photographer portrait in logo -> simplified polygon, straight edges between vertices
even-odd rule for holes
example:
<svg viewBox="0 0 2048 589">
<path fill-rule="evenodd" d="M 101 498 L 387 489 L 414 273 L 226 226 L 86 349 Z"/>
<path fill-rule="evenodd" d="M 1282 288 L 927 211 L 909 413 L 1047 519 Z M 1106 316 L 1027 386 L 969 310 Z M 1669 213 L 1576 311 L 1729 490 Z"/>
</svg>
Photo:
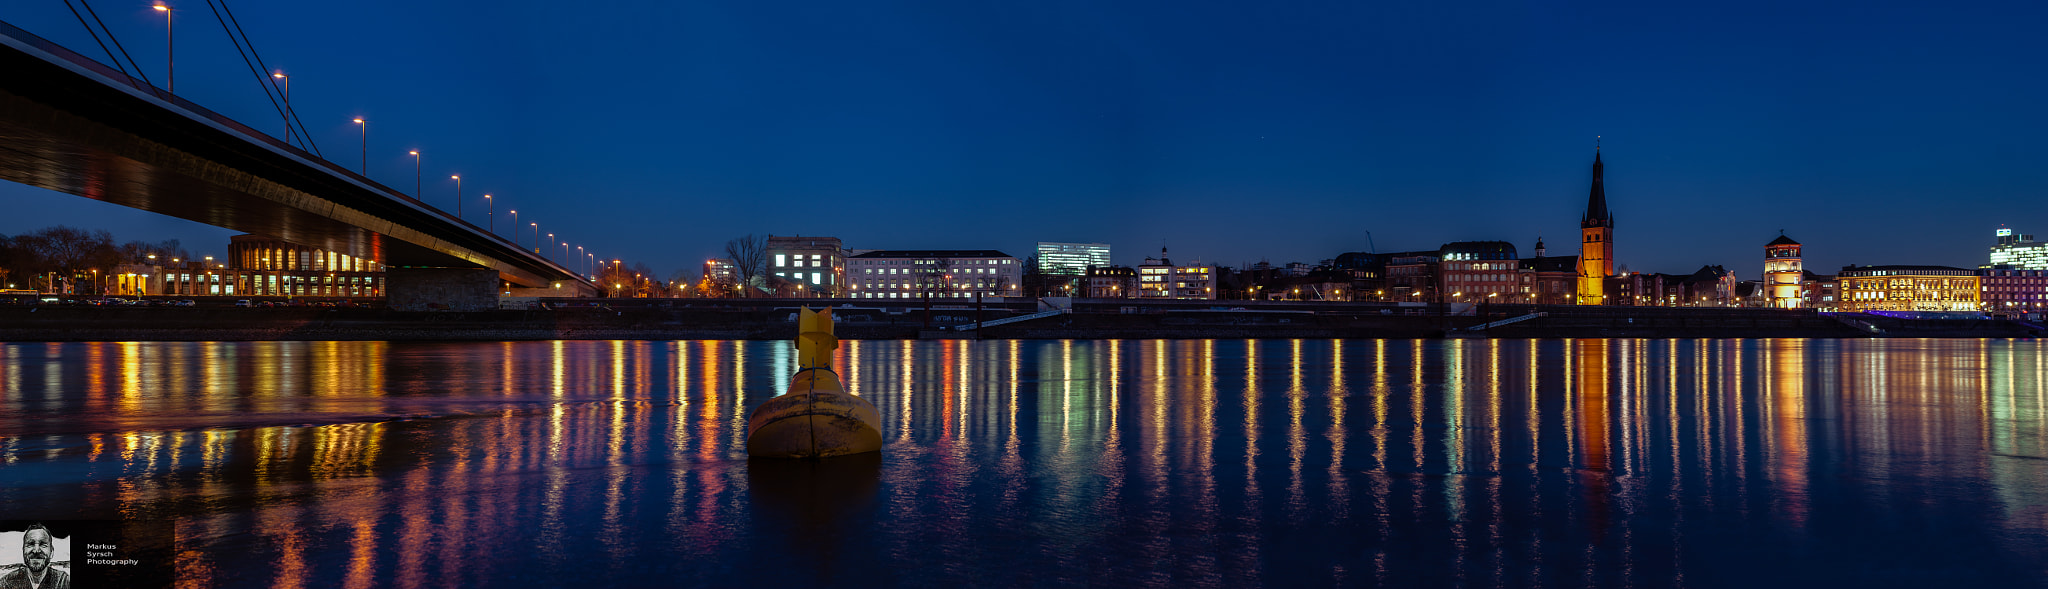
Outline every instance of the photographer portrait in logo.
<svg viewBox="0 0 2048 589">
<path fill-rule="evenodd" d="M 11 562 L 10 551 L 0 550 L 0 589 L 70 589 L 69 537 L 58 538 L 46 527 L 39 523 L 28 526 L 25 531 L 0 534 L 0 540 L 12 540 L 13 542 L 0 541 L 0 547 L 19 542 L 21 562 Z"/>
</svg>

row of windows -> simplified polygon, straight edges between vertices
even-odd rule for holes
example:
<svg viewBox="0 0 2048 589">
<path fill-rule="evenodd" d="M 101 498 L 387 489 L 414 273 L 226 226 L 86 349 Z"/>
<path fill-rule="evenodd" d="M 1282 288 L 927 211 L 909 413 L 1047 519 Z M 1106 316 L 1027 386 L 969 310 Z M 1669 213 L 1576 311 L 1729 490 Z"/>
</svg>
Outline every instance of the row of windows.
<svg viewBox="0 0 2048 589">
<path fill-rule="evenodd" d="M 890 298 L 894 299 L 923 298 L 924 295 L 916 293 L 878 293 L 868 292 L 866 293 L 856 293 L 855 298 Z M 971 292 L 949 292 L 947 293 L 931 293 L 931 298 L 971 298 L 975 294 Z M 992 296 L 997 293 L 984 291 L 985 295 Z"/>
<path fill-rule="evenodd" d="M 936 259 L 923 259 L 909 261 L 890 259 L 888 260 L 853 260 L 851 264 L 864 266 L 883 265 L 934 265 L 940 261 Z M 956 258 L 948 260 L 950 264 L 957 265 L 965 264 L 992 265 L 1012 265 L 1016 263 L 1016 259 L 1006 258 L 995 259 L 973 258 Z"/>
<path fill-rule="evenodd" d="M 1484 262 L 1480 263 L 1461 263 L 1447 264 L 1447 270 L 1513 270 L 1517 268 L 1518 264 L 1510 262 Z"/>
<path fill-rule="evenodd" d="M 876 269 L 870 268 L 861 270 L 862 274 L 906 275 L 911 274 L 918 274 L 910 269 L 898 268 L 886 268 Z M 937 272 L 950 272 L 974 274 L 995 274 L 999 270 L 995 268 L 956 268 L 948 270 L 931 270 L 924 273 Z"/>
<path fill-rule="evenodd" d="M 994 287 L 998 280 L 957 280 L 944 284 L 935 283 L 923 284 L 908 282 L 899 282 L 889 281 L 873 283 L 867 283 L 856 285 L 860 288 L 883 289 L 895 288 L 904 289 L 911 289 L 923 286 L 949 286 L 955 288 L 963 288 L 979 286 L 986 287 Z"/>
</svg>

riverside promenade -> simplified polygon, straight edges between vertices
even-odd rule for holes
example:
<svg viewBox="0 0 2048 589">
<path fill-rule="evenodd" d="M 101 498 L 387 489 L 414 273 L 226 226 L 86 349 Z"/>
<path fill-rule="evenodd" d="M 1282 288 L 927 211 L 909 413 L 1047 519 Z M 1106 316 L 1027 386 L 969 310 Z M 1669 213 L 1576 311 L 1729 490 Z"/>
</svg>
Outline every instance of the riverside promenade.
<svg viewBox="0 0 2048 589">
<path fill-rule="evenodd" d="M 786 339 L 796 308 L 830 304 L 840 320 L 839 332 L 849 339 L 1019 339 L 1516 338 L 1990 337 L 2019 338 L 2041 336 L 2040 325 L 2009 319 L 1905 319 L 1864 314 L 1827 314 L 1804 310 L 1632 307 L 1390 305 L 1385 303 L 1204 301 L 1200 304 L 1076 298 L 1063 313 L 969 330 L 957 326 L 1027 315 L 1041 310 L 1036 299 L 992 300 L 981 305 L 881 306 L 850 300 L 733 299 L 559 299 L 529 309 L 482 312 L 400 312 L 380 309 L 311 307 L 243 308 L 221 305 L 176 308 L 63 306 L 0 307 L 0 341 L 433 341 Z M 1473 326 L 1536 313 L 1543 315 L 1482 331 Z"/>
</svg>

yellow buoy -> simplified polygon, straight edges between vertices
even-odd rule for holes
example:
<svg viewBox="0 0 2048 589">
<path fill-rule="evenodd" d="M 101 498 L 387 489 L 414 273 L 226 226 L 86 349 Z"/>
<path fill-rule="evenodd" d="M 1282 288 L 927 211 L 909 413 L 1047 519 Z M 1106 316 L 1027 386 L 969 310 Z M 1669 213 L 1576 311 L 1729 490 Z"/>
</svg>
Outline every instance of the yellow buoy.
<svg viewBox="0 0 2048 589">
<path fill-rule="evenodd" d="M 838 345 L 829 308 L 815 312 L 806 308 L 800 311 L 799 334 L 795 343 L 798 353 L 798 369 L 785 393 L 766 402 L 754 410 L 749 419 L 747 448 L 750 457 L 799 458 L 819 458 L 879 451 L 881 444 L 879 413 L 870 402 L 845 391 L 831 365 Z"/>
</svg>

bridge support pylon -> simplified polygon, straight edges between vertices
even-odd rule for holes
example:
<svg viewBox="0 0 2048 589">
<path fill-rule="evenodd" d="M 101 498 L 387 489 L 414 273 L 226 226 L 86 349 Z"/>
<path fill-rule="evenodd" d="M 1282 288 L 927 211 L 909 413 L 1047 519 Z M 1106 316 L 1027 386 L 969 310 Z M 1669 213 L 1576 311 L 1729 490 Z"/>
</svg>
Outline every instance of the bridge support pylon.
<svg viewBox="0 0 2048 589">
<path fill-rule="evenodd" d="M 391 310 L 406 311 L 442 311 L 465 312 L 498 310 L 500 294 L 500 274 L 496 270 L 480 268 L 444 268 L 386 267 L 386 304 Z"/>
</svg>

